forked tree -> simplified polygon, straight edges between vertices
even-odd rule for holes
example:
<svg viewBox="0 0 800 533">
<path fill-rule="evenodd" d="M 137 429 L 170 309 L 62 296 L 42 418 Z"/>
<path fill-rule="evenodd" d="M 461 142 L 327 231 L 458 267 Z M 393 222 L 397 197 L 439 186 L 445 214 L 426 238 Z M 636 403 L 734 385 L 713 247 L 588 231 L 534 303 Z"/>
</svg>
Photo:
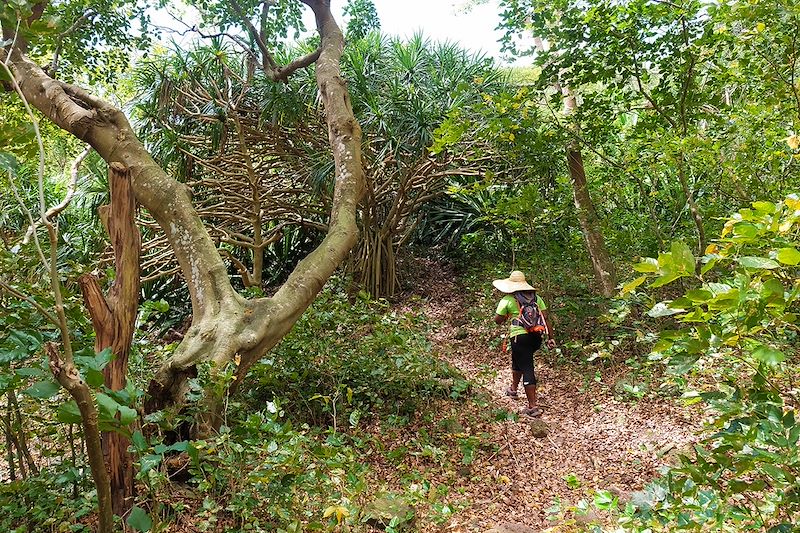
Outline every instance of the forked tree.
<svg viewBox="0 0 800 533">
<path fill-rule="evenodd" d="M 322 243 L 301 261 L 273 297 L 246 299 L 233 289 L 225 264 L 195 209 L 188 188 L 161 169 L 137 137 L 124 113 L 110 102 L 82 88 L 51 76 L 52 68 L 43 68 L 26 54 L 37 38 L 37 28 L 61 7 L 58 3 L 36 2 L 14 11 L 3 10 L 3 45 L 0 58 L 6 64 L 24 99 L 59 127 L 92 146 L 108 164 L 122 165 L 130 174 L 136 201 L 154 218 L 170 244 L 189 290 L 192 304 L 192 324 L 176 351 L 158 368 L 149 385 L 147 407 L 150 411 L 181 401 L 189 378 L 199 363 L 209 363 L 217 370 L 236 363 L 236 378 L 232 386 L 239 386 L 250 367 L 284 336 L 322 288 L 325 282 L 349 253 L 357 239 L 356 208 L 365 186 L 361 160 L 361 129 L 354 116 L 339 64 L 344 45 L 343 36 L 331 13 L 329 0 L 300 0 L 313 10 L 320 38 L 320 49 L 287 65 L 278 65 L 270 54 L 265 37 L 250 21 L 245 10 L 256 6 L 234 6 L 257 45 L 258 63 L 266 75 L 275 81 L 285 79 L 296 70 L 315 64 L 317 84 L 325 115 L 329 143 L 334 162 L 335 184 L 327 233 Z M 199 434 L 206 434 L 219 426 L 223 398 L 209 390 L 196 427 Z M 87 10 L 85 17 L 96 18 L 99 13 Z M 4 82 L 5 89 L 13 91 L 12 82 Z M 61 45 L 70 38 L 66 33 Z M 8 20 L 16 12 L 17 20 Z"/>
</svg>

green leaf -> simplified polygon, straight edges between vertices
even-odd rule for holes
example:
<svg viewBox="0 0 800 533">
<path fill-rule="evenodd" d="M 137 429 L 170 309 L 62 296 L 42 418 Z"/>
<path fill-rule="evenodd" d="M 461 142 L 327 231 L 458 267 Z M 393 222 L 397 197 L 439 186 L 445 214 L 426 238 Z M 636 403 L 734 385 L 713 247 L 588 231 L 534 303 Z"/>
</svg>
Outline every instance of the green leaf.
<svg viewBox="0 0 800 533">
<path fill-rule="evenodd" d="M 168 451 L 186 452 L 189 448 L 189 441 L 180 441 L 171 445 L 167 448 L 167 452 Z"/>
<path fill-rule="evenodd" d="M 658 264 L 656 260 L 652 258 L 646 258 L 641 262 L 637 264 L 633 265 L 633 269 L 638 272 L 647 273 L 654 273 L 658 271 Z"/>
<path fill-rule="evenodd" d="M 98 393 L 96 396 L 97 403 L 101 416 L 108 419 L 115 417 L 116 413 L 121 406 L 111 397 L 103 393 Z"/>
<path fill-rule="evenodd" d="M 776 257 L 779 262 L 788 265 L 794 266 L 800 264 L 800 251 L 794 248 L 790 247 L 786 247 L 779 250 Z"/>
<path fill-rule="evenodd" d="M 42 369 L 33 367 L 24 367 L 15 370 L 15 374 L 20 377 L 44 377 L 45 373 Z"/>
<path fill-rule="evenodd" d="M 19 166 L 19 165 L 14 155 L 6 152 L 0 152 L 0 170 L 5 174 L 10 172 L 15 175 Z"/>
<path fill-rule="evenodd" d="M 143 532 L 148 532 L 152 527 L 152 521 L 148 514 L 141 508 L 135 505 L 131 510 L 126 523 L 136 531 Z"/>
<path fill-rule="evenodd" d="M 131 442 L 132 442 L 137 452 L 141 452 L 147 449 L 148 445 L 147 441 L 141 432 L 137 430 L 133 434 L 131 438 Z"/>
<path fill-rule="evenodd" d="M 641 276 L 623 286 L 620 295 L 624 295 L 628 293 L 643 283 L 647 278 L 647 276 Z"/>
<path fill-rule="evenodd" d="M 703 266 L 701 268 L 701 274 L 705 274 L 713 268 L 715 267 L 719 259 L 718 257 L 711 257 L 711 258 L 707 260 Z"/>
<path fill-rule="evenodd" d="M 606 510 L 611 509 L 614 505 L 615 499 L 613 495 L 610 491 L 604 490 L 600 490 L 595 493 L 594 498 L 594 503 L 596 507 L 600 510 Z"/>
<path fill-rule="evenodd" d="M 751 354 L 758 360 L 764 363 L 774 365 L 782 362 L 785 358 L 785 354 L 766 345 L 759 345 Z"/>
<path fill-rule="evenodd" d="M 775 269 L 781 266 L 775 261 L 769 258 L 749 256 L 745 256 L 738 259 L 739 264 L 746 268 L 759 269 Z"/>
<path fill-rule="evenodd" d="M 760 212 L 768 214 L 774 213 L 776 209 L 776 205 L 773 203 L 765 201 L 757 201 L 752 203 L 753 208 Z"/>
<path fill-rule="evenodd" d="M 162 460 L 163 456 L 155 454 L 149 454 L 141 458 L 140 465 L 141 472 L 145 473 L 154 468 L 158 467 Z"/>
<path fill-rule="evenodd" d="M 123 425 L 127 425 L 133 422 L 137 417 L 137 411 L 127 406 L 120 405 L 118 409 L 120 414 L 120 423 Z"/>
<path fill-rule="evenodd" d="M 774 278 L 770 278 L 762 284 L 761 293 L 762 298 L 769 298 L 775 295 L 779 296 L 783 298 L 785 290 L 784 287 L 780 281 Z"/>
<path fill-rule="evenodd" d="M 686 292 L 685 297 L 694 302 L 704 302 L 709 300 L 713 298 L 713 295 L 711 291 L 703 289 L 694 289 Z"/>
<path fill-rule="evenodd" d="M 52 381 L 42 381 L 34 384 L 23 391 L 23 393 L 35 398 L 42 399 L 48 399 L 55 395 L 60 389 L 60 385 Z"/>
<path fill-rule="evenodd" d="M 657 278 L 649 285 L 651 288 L 655 288 L 660 287 L 682 277 L 681 273 L 669 272 Z"/>
<path fill-rule="evenodd" d="M 736 236 L 748 239 L 752 239 L 756 237 L 759 231 L 757 226 L 749 222 L 737 222 L 733 227 L 733 231 Z"/>
<path fill-rule="evenodd" d="M 80 423 L 82 419 L 77 403 L 73 400 L 63 404 L 58 407 L 56 416 L 57 420 L 63 423 L 74 424 Z"/>
<path fill-rule="evenodd" d="M 84 378 L 86 382 L 90 387 L 97 388 L 104 384 L 104 377 L 102 372 L 92 369 L 87 369 L 84 373 Z"/>
<path fill-rule="evenodd" d="M 673 263 L 677 270 L 692 274 L 695 269 L 695 259 L 688 245 L 680 241 L 672 242 L 671 249 Z"/>
</svg>

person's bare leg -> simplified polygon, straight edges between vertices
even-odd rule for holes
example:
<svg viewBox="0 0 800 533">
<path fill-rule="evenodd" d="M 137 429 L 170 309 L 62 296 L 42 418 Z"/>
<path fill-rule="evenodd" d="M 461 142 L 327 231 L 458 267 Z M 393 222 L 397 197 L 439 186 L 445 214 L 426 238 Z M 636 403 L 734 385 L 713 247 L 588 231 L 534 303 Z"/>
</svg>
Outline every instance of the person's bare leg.
<svg viewBox="0 0 800 533">
<path fill-rule="evenodd" d="M 537 407 L 537 390 L 535 384 L 531 384 L 524 387 L 525 392 L 528 402 L 528 408 L 533 409 Z"/>
<path fill-rule="evenodd" d="M 515 392 L 517 392 L 519 383 L 522 377 L 522 372 L 518 371 L 513 371 L 512 369 L 512 381 L 511 390 Z"/>
</svg>

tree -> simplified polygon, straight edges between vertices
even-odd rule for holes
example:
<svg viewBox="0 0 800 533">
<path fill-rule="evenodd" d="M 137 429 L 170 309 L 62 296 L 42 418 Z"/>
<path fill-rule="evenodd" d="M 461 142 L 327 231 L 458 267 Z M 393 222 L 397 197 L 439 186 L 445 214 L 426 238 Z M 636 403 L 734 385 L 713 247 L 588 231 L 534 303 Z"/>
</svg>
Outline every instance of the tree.
<svg viewBox="0 0 800 533">
<path fill-rule="evenodd" d="M 349 16 L 346 28 L 346 36 L 348 40 L 353 41 L 363 39 L 371 31 L 376 31 L 380 29 L 380 21 L 374 3 L 370 0 L 348 0 L 343 11 L 344 15 Z"/>
<path fill-rule="evenodd" d="M 638 112 L 640 119 L 667 133 L 672 142 L 662 157 L 668 158 L 695 226 L 699 251 L 705 249 L 705 231 L 701 211 L 696 201 L 698 192 L 693 189 L 691 163 L 686 152 L 687 138 L 693 135 L 700 113 L 698 66 L 704 55 L 704 31 L 706 23 L 700 3 L 690 2 L 671 4 L 643 0 L 615 3 L 599 0 L 595 2 L 557 2 L 547 5 L 514 1 L 506 1 L 503 26 L 507 28 L 506 45 L 511 49 L 515 48 L 509 34 L 525 28 L 547 41 L 547 46 L 538 45 L 537 63 L 543 67 L 543 79 L 553 79 L 578 94 L 584 102 L 585 111 L 576 115 L 576 122 L 591 129 L 615 119 L 620 110 L 645 109 L 646 113 Z"/>
<path fill-rule="evenodd" d="M 354 116 L 339 64 L 344 44 L 343 37 L 331 14 L 329 1 L 309 0 L 303 2 L 314 11 L 321 40 L 319 51 L 284 67 L 275 64 L 263 38 L 257 39 L 262 60 L 261 66 L 273 79 L 283 79 L 299 68 L 315 62 L 318 88 L 325 107 L 329 141 L 333 157 L 336 177 L 327 235 L 321 245 L 300 262 L 274 297 L 247 300 L 233 290 L 221 257 L 193 207 L 188 189 L 162 170 L 138 139 L 124 114 L 110 103 L 75 85 L 53 78 L 26 54 L 38 50 L 37 27 L 48 20 L 62 7 L 57 3 L 27 4 L 14 13 L 15 24 L 3 24 L 5 43 L 0 59 L 7 63 L 25 99 L 48 119 L 93 147 L 109 164 L 120 163 L 130 172 L 137 201 L 151 214 L 167 237 L 189 288 L 193 310 L 192 325 L 177 350 L 157 371 L 150 384 L 148 409 L 153 410 L 181 399 L 188 377 L 199 362 L 208 361 L 217 369 L 236 363 L 236 385 L 240 384 L 250 366 L 278 342 L 313 299 L 332 272 L 347 255 L 357 238 L 355 211 L 365 185 L 360 150 L 360 127 Z M 209 392 L 198 431 L 206 434 L 220 424 L 221 397 Z M 253 24 L 243 15 L 244 26 L 254 29 Z M 74 45 L 79 47 L 87 45 L 85 38 Z M 14 40 L 17 24 L 21 29 Z M 263 37 L 255 30 L 253 38 Z"/>
</svg>

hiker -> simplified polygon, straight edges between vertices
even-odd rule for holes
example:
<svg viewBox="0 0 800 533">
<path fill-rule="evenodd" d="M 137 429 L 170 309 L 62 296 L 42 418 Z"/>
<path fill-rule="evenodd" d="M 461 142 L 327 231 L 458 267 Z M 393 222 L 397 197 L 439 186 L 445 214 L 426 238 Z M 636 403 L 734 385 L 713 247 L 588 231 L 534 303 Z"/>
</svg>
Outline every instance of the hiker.
<svg viewBox="0 0 800 533">
<path fill-rule="evenodd" d="M 543 300 L 536 293 L 536 289 L 527 282 L 522 271 L 512 271 L 507 279 L 493 280 L 493 286 L 506 295 L 498 303 L 494 320 L 498 324 L 503 324 L 511 317 L 511 322 L 508 335 L 511 348 L 512 370 L 512 380 L 510 388 L 505 391 L 506 395 L 514 398 L 518 397 L 518 385 L 521 380 L 528 403 L 528 407 L 522 410 L 522 414 L 537 418 L 544 412 L 537 404 L 536 378 L 534 370 L 534 354 L 541 346 L 545 333 L 548 337 L 547 346 L 553 349 L 556 345 L 551 328 L 545 312 L 547 308 Z"/>
</svg>

